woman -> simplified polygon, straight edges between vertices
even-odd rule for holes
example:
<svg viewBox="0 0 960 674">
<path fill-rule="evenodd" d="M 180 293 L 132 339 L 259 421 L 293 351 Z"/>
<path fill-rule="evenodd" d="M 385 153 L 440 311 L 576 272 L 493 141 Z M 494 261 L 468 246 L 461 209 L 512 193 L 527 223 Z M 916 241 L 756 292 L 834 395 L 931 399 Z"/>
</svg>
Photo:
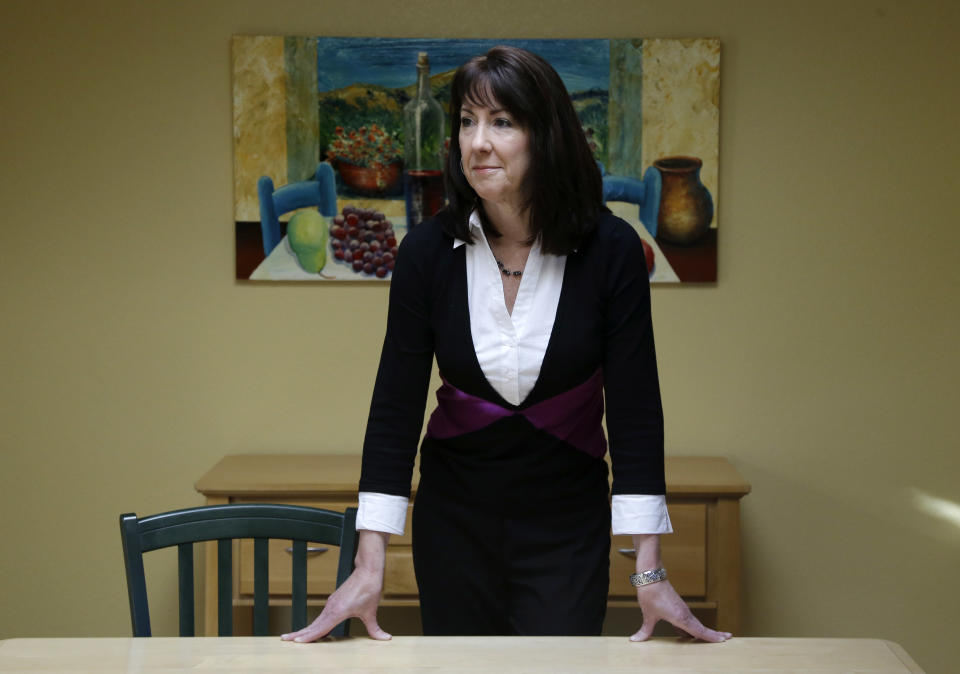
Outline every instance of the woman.
<svg viewBox="0 0 960 674">
<path fill-rule="evenodd" d="M 564 85 L 547 61 L 524 50 L 500 46 L 459 68 L 451 89 L 451 144 L 446 173 L 449 206 L 436 217 L 417 226 L 403 239 L 392 282 L 387 330 L 364 443 L 356 571 L 333 595 L 314 624 L 283 639 L 316 640 L 348 616 L 360 617 L 372 638 L 389 639 L 376 621 L 388 535 L 402 533 L 433 358 L 444 381 L 421 448 L 421 477 L 414 511 L 413 548 L 425 634 L 600 634 L 607 604 L 611 516 L 602 419 L 605 399 L 613 472 L 613 533 L 633 535 L 637 553 L 637 593 L 644 621 L 634 640 L 648 639 L 657 621 L 664 618 L 695 638 L 720 642 L 731 635 L 702 627 L 662 575 L 658 534 L 672 532 L 664 498 L 662 414 L 651 323 L 648 280 L 639 236 L 603 206 L 601 178 Z"/>
</svg>

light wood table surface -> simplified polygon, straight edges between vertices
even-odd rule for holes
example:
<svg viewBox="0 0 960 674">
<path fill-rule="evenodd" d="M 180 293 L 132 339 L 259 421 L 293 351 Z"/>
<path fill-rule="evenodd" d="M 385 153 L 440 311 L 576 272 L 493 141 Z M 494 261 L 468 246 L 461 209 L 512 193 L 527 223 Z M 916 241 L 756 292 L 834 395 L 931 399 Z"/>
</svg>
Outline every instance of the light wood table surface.
<svg viewBox="0 0 960 674">
<path fill-rule="evenodd" d="M 379 672 L 402 673 L 475 672 L 558 674 L 567 672 L 614 673 L 732 673 L 743 674 L 791 672 L 842 673 L 923 673 L 904 650 L 894 642 L 876 639 L 827 639 L 737 638 L 722 644 L 689 643 L 671 639 L 656 639 L 643 643 L 631 643 L 624 637 L 396 637 L 388 643 L 359 638 L 312 644 L 294 644 L 275 637 L 236 637 L 232 638 L 133 638 L 16 639 L 0 642 L 0 672 L 92 672 L 110 674 L 118 672 L 243 671 L 272 672 Z"/>
</svg>

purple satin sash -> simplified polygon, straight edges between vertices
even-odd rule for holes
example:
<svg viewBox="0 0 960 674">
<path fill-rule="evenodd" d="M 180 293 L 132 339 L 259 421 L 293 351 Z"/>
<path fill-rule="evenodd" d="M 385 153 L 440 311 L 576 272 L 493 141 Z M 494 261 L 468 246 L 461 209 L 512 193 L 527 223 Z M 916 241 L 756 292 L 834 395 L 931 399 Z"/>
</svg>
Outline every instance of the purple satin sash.
<svg viewBox="0 0 960 674">
<path fill-rule="evenodd" d="M 436 393 L 438 405 L 430 417 L 427 428 L 427 437 L 442 439 L 461 435 L 481 429 L 501 419 L 517 415 L 525 416 L 535 427 L 596 458 L 602 458 L 606 451 L 606 441 L 601 424 L 604 409 L 602 390 L 603 382 L 602 371 L 598 369 L 596 373 L 583 383 L 570 390 L 522 410 L 509 410 L 497 404 L 466 393 L 454 387 L 441 377 L 443 383 Z"/>
</svg>

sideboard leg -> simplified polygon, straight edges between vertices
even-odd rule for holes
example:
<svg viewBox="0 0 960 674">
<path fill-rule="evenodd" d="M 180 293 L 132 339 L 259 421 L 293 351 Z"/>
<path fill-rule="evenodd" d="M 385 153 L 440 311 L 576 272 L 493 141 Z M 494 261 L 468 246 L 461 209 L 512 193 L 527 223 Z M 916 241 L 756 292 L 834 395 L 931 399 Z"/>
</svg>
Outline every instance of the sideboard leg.
<svg viewBox="0 0 960 674">
<path fill-rule="evenodd" d="M 738 633 L 740 621 L 740 539 L 739 500 L 735 498 L 719 498 L 715 506 L 708 509 L 708 532 L 709 550 L 707 597 L 717 604 L 715 629 Z"/>
</svg>

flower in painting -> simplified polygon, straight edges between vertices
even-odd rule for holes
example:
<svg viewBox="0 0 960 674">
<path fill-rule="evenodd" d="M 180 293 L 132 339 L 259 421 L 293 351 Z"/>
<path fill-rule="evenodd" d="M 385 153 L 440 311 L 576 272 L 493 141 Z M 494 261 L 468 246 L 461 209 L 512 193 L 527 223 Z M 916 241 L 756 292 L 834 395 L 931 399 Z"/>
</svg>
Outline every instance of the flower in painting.
<svg viewBox="0 0 960 674">
<path fill-rule="evenodd" d="M 402 156 L 402 144 L 395 138 L 395 134 L 389 134 L 376 124 L 368 126 L 364 125 L 356 129 L 345 130 L 342 126 L 336 126 L 334 137 L 327 147 L 326 156 L 331 162 L 340 161 L 348 162 L 357 166 L 381 168 L 400 160 Z"/>
</svg>

